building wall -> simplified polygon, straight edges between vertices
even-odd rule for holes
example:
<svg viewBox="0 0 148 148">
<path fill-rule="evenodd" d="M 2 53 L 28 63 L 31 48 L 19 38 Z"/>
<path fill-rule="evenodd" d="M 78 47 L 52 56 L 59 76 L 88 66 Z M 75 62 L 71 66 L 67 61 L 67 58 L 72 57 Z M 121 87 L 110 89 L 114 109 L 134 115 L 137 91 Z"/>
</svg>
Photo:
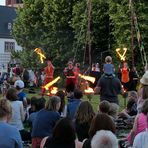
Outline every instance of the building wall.
<svg viewBox="0 0 148 148">
<path fill-rule="evenodd" d="M 14 42 L 15 44 L 15 51 L 21 51 L 22 49 L 22 47 L 18 45 L 16 41 L 14 39 L 0 38 L 0 72 L 2 73 L 3 72 L 7 72 L 8 70 L 8 63 L 10 62 L 11 58 L 11 52 L 5 52 L 5 42 Z"/>
<path fill-rule="evenodd" d="M 16 50 L 21 51 L 22 49 L 22 47 L 17 44 L 16 40 L 12 39 L 2 38 L 0 38 L 0 54 L 3 53 L 5 53 L 5 44 L 6 40 L 8 42 L 14 42 L 15 44 L 15 50 L 18 51 Z"/>
</svg>

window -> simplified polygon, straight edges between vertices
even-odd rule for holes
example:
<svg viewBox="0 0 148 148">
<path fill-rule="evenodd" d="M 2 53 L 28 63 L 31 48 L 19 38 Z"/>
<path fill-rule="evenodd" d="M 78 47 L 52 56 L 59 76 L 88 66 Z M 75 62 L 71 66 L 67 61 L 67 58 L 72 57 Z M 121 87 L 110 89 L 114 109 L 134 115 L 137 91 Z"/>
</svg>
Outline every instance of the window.
<svg viewBox="0 0 148 148">
<path fill-rule="evenodd" d="M 5 42 L 5 52 L 10 52 L 14 50 L 15 50 L 15 42 Z"/>
</svg>

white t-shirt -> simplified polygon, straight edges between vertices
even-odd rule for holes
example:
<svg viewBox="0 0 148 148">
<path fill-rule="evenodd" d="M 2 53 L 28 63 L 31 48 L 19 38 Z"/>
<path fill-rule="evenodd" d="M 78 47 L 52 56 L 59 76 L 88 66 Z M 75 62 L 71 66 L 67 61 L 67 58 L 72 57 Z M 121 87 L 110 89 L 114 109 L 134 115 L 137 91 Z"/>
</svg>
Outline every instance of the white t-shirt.
<svg viewBox="0 0 148 148">
<path fill-rule="evenodd" d="M 148 148 L 148 130 L 144 131 L 146 132 L 142 132 L 137 135 L 134 140 L 133 147 L 134 148 Z"/>
<path fill-rule="evenodd" d="M 21 108 L 23 108 L 23 106 L 22 101 L 11 101 L 12 111 L 12 117 L 9 123 L 13 126 L 14 126 L 19 130 L 23 130 L 24 129 L 22 121 L 23 118 L 21 112 Z"/>
</svg>

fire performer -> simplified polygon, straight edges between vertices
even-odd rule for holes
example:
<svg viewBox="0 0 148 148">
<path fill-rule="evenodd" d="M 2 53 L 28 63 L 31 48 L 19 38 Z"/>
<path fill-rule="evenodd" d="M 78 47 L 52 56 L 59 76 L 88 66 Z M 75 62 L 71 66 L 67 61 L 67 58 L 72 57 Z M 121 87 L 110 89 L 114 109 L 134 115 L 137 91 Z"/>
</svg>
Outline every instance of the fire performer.
<svg viewBox="0 0 148 148">
<path fill-rule="evenodd" d="M 67 66 L 64 70 L 64 73 L 66 77 L 66 91 L 69 93 L 74 91 L 76 83 L 75 70 L 74 72 L 73 62 L 71 61 L 68 62 L 68 68 Z"/>
<path fill-rule="evenodd" d="M 121 68 L 121 81 L 125 91 L 128 91 L 129 83 L 130 78 L 129 80 L 129 74 L 130 68 L 129 70 L 127 62 L 124 62 L 123 64 L 123 68 Z"/>
<path fill-rule="evenodd" d="M 47 65 L 44 69 L 45 76 L 44 81 L 44 86 L 53 80 L 54 68 L 53 64 L 52 63 L 50 58 L 48 58 L 47 61 Z M 45 88 L 43 86 L 42 91 L 42 96 L 43 96 L 45 92 Z M 51 89 L 52 88 L 49 88 L 49 92 Z"/>
</svg>

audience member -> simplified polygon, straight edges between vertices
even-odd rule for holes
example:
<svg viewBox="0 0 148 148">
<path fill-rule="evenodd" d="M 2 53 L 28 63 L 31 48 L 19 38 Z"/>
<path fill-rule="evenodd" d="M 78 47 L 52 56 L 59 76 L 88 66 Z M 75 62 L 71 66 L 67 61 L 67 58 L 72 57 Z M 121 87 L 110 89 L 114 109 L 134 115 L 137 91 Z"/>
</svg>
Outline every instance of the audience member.
<svg viewBox="0 0 148 148">
<path fill-rule="evenodd" d="M 133 148 L 147 148 L 148 146 L 148 129 L 145 130 L 145 131 L 138 134 L 135 138 L 133 144 Z"/>
<path fill-rule="evenodd" d="M 83 96 L 82 91 L 81 91 L 77 89 L 75 89 L 74 92 L 74 98 L 73 99 L 69 99 L 69 103 L 67 105 L 67 117 L 71 119 L 74 119 L 75 114 L 79 105 L 81 102 L 81 100 L 80 100 Z"/>
<path fill-rule="evenodd" d="M 0 102 L 0 140 L 1 138 L 0 143 L 0 148 L 23 148 L 22 143 L 21 137 L 19 131 L 14 127 L 8 124 L 8 123 L 10 119 L 12 114 L 12 110 L 11 105 L 9 101 L 5 99 L 1 99 Z"/>
<path fill-rule="evenodd" d="M 64 119 L 59 120 L 55 126 L 53 130 L 53 134 L 52 137 L 50 137 L 43 139 L 42 143 L 41 144 L 41 148 L 43 148 L 43 145 L 45 146 L 44 147 L 51 148 L 81 148 L 82 143 L 81 143 L 77 140 L 76 139 L 75 131 L 71 120 L 67 118 L 62 118 Z M 45 145 L 43 144 L 45 143 Z"/>
<path fill-rule="evenodd" d="M 147 129 L 147 121 L 148 107 L 148 100 L 147 98 L 144 102 L 141 112 L 141 113 L 136 116 L 134 123 L 133 128 L 129 134 L 127 138 L 127 139 L 132 146 L 133 142 L 133 141 L 135 137 L 137 134 L 142 132 L 145 131 L 146 127 Z"/>
<path fill-rule="evenodd" d="M 21 80 L 16 80 L 14 84 L 15 89 L 16 87 L 17 92 L 18 100 L 23 102 L 24 107 L 26 108 L 27 106 L 26 94 L 23 90 L 24 86 L 24 82 Z"/>
<path fill-rule="evenodd" d="M 106 100 L 110 102 L 110 103 L 114 103 L 118 104 L 119 103 L 118 100 L 118 94 L 119 94 L 123 93 L 122 86 L 119 79 L 115 77 L 112 75 L 106 75 L 104 74 L 99 80 L 97 85 L 95 89 L 95 92 L 100 94 L 100 101 Z"/>
<path fill-rule="evenodd" d="M 131 118 L 136 115 L 137 115 L 137 102 L 138 96 L 136 91 L 132 91 L 128 92 L 128 100 L 127 105 L 125 109 L 119 113 L 119 117 L 127 118 Z"/>
<path fill-rule="evenodd" d="M 61 90 L 56 93 L 56 94 L 59 98 L 60 96 L 61 101 L 61 105 L 59 111 L 59 112 L 61 116 L 62 117 L 66 117 L 67 106 L 65 104 L 65 93 Z"/>
<path fill-rule="evenodd" d="M 110 110 L 110 103 L 108 101 L 104 100 L 101 102 L 100 101 L 99 108 L 99 112 L 108 114 Z"/>
<path fill-rule="evenodd" d="M 103 130 L 107 130 L 112 132 L 115 133 L 116 129 L 115 124 L 111 118 L 106 114 L 102 113 L 100 113 L 96 115 L 93 119 L 91 123 L 91 125 L 89 131 L 89 139 L 85 140 L 83 144 L 83 147 L 81 148 L 91 148 L 91 141 L 94 135 L 95 135 L 97 131 Z"/>
<path fill-rule="evenodd" d="M 46 104 L 45 107 L 45 109 L 40 110 L 37 115 L 33 125 L 32 134 L 32 147 L 35 148 L 41 145 L 40 144 L 40 143 L 43 138 L 47 136 L 51 136 L 53 131 L 53 129 L 56 123 L 60 118 L 60 114 L 58 113 L 61 103 L 61 101 L 59 97 L 58 96 L 54 96 L 50 98 L 49 99 Z"/>
<path fill-rule="evenodd" d="M 105 59 L 105 63 L 103 67 L 104 74 L 111 75 L 113 75 L 115 70 L 114 67 L 114 65 L 112 63 L 112 57 L 111 56 L 107 56 Z"/>
<path fill-rule="evenodd" d="M 21 135 L 23 141 L 27 141 L 31 140 L 31 138 L 30 133 L 25 130 L 23 124 L 24 119 L 25 121 L 25 115 L 23 105 L 21 101 L 18 101 L 17 96 L 17 90 L 15 88 L 11 88 L 9 89 L 8 90 L 6 96 L 6 98 L 10 101 L 12 109 L 12 116 L 9 122 L 10 124 L 18 129 Z"/>
<path fill-rule="evenodd" d="M 138 91 L 138 96 L 137 109 L 140 114 L 141 110 L 144 100 L 148 98 L 148 73 L 146 72 L 142 77 L 140 80 L 141 86 L 139 90 Z"/>
<path fill-rule="evenodd" d="M 92 120 L 95 114 L 92 106 L 88 101 L 85 101 L 81 102 L 77 110 L 75 117 L 75 127 L 76 131 L 79 141 L 83 141 L 84 139 L 89 138 L 88 133 L 90 126 Z"/>
<path fill-rule="evenodd" d="M 91 144 L 91 148 L 118 148 L 118 140 L 116 136 L 110 131 L 104 130 L 100 130 L 102 131 L 98 131 L 94 136 L 92 139 Z"/>
</svg>

